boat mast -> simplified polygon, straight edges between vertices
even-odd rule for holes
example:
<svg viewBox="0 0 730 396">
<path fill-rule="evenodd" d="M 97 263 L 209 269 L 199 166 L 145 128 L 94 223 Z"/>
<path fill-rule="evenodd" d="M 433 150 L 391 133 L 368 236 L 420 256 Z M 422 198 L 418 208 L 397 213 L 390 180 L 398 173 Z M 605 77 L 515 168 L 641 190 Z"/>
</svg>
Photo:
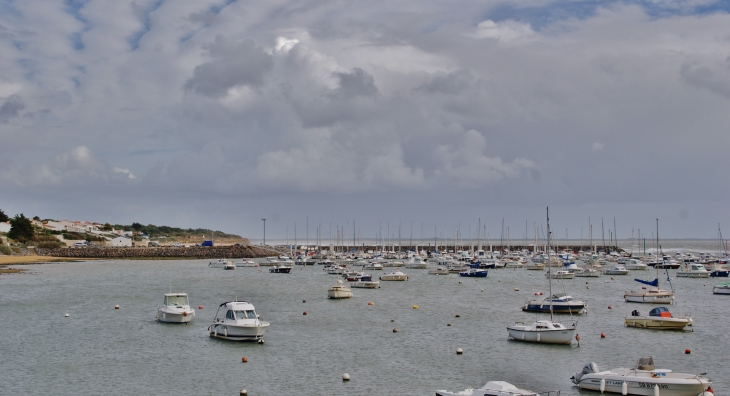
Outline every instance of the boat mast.
<svg viewBox="0 0 730 396">
<path fill-rule="evenodd" d="M 552 283 L 551 270 L 552 264 L 551 266 L 550 249 L 550 238 L 549 215 L 549 207 L 546 208 L 547 226 L 547 243 L 548 267 L 549 290 L 550 306 L 550 313 L 551 323 L 553 320 L 553 306 Z"/>
</svg>

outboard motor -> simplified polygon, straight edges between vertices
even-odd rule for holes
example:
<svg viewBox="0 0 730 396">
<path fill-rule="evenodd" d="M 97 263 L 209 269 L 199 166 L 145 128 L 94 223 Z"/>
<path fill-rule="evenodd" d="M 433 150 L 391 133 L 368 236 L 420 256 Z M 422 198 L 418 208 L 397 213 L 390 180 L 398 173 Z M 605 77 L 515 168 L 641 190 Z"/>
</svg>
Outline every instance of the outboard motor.
<svg viewBox="0 0 730 396">
<path fill-rule="evenodd" d="M 586 374 L 596 373 L 599 371 L 597 366 L 595 363 L 591 362 L 591 363 L 585 365 L 581 372 L 577 373 L 575 373 L 573 377 L 571 377 L 572 382 L 576 384 L 579 384 L 582 377 Z"/>
</svg>

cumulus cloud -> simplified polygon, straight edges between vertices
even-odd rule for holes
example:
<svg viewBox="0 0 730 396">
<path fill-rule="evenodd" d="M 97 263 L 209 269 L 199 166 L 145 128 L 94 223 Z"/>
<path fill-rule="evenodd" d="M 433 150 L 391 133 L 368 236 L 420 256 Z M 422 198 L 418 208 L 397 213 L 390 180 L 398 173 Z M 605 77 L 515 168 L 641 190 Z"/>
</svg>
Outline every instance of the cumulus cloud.
<svg viewBox="0 0 730 396">
<path fill-rule="evenodd" d="M 248 39 L 238 42 L 229 40 L 221 35 L 217 35 L 213 43 L 204 46 L 212 60 L 195 67 L 192 77 L 185 82 L 184 89 L 190 91 L 213 98 L 225 97 L 230 89 L 239 86 L 245 86 L 253 88 L 263 86 L 265 76 L 273 67 L 272 56 L 254 43 L 253 40 Z"/>
<path fill-rule="evenodd" d="M 25 106 L 19 95 L 11 95 L 10 97 L 6 98 L 0 107 L 0 123 L 7 123 L 12 119 L 18 117 L 21 110 L 25 109 Z"/>
<path fill-rule="evenodd" d="M 470 36 L 477 39 L 494 39 L 504 44 L 514 44 L 529 41 L 537 36 L 529 24 L 519 22 L 512 20 L 508 20 L 500 22 L 495 22 L 492 20 L 485 20 L 477 25 L 476 30 Z"/>
</svg>

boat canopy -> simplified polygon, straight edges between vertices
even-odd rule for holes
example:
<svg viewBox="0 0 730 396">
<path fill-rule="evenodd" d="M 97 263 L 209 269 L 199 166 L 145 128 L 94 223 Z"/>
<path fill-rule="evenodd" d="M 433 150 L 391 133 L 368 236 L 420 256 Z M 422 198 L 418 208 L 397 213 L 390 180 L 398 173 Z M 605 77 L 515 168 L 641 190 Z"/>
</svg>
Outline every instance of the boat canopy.
<svg viewBox="0 0 730 396">
<path fill-rule="evenodd" d="M 655 368 L 652 357 L 641 357 L 637 362 L 637 369 L 640 370 L 645 370 L 650 371 L 655 369 Z"/>
<path fill-rule="evenodd" d="M 654 308 L 650 311 L 649 316 L 662 317 L 667 317 L 671 316 L 671 315 L 669 311 L 666 307 L 658 307 Z"/>
<path fill-rule="evenodd" d="M 636 279 L 634 280 L 640 283 L 655 287 L 658 287 L 658 278 L 652 281 L 648 281 L 639 279 Z"/>
</svg>

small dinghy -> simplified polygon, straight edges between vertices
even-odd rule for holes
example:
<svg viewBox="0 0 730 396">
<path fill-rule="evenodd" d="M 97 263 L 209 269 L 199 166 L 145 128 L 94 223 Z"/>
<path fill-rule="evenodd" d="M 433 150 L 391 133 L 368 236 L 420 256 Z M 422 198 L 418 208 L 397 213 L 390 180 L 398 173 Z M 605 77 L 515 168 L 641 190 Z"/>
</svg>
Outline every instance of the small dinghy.
<svg viewBox="0 0 730 396">
<path fill-rule="evenodd" d="M 370 288 L 368 289 L 380 288 L 380 282 L 376 281 L 371 281 L 360 280 L 362 281 L 358 281 L 350 282 L 350 287 L 355 288 Z"/>
<path fill-rule="evenodd" d="M 281 265 L 269 269 L 269 272 L 272 273 L 290 273 L 292 269 L 292 267 L 283 265 Z"/>
<path fill-rule="evenodd" d="M 220 304 L 213 323 L 208 328 L 209 335 L 212 337 L 236 341 L 257 341 L 263 344 L 263 336 L 266 329 L 270 325 L 268 322 L 262 321 L 255 311 L 253 304 L 246 302 L 233 301 Z M 221 311 L 225 313 L 220 316 Z"/>
<path fill-rule="evenodd" d="M 195 317 L 195 310 L 190 307 L 187 293 L 167 293 L 164 298 L 163 305 L 158 307 L 156 315 L 156 319 L 161 322 L 170 323 L 188 323 Z"/>
<path fill-rule="evenodd" d="M 459 276 L 464 277 L 487 277 L 488 275 L 488 270 L 484 269 L 468 268 L 467 270 L 461 271 L 459 272 Z"/>
</svg>

